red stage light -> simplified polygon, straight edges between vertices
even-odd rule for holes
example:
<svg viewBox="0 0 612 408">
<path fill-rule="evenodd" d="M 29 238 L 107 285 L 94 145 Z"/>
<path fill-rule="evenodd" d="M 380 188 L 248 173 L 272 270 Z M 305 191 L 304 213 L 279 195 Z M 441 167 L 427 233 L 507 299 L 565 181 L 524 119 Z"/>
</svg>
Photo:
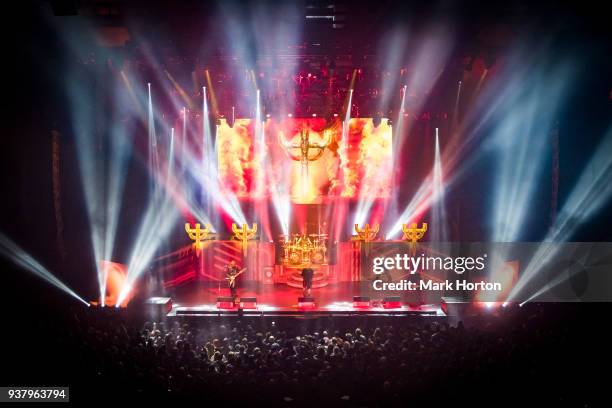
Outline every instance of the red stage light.
<svg viewBox="0 0 612 408">
<path fill-rule="evenodd" d="M 353 299 L 353 308 L 357 308 L 361 309 L 370 308 L 371 306 L 371 302 L 369 297 L 358 296 L 354 296 Z"/>
<path fill-rule="evenodd" d="M 234 309 L 234 299 L 231 297 L 218 297 L 216 303 L 217 309 Z"/>
<path fill-rule="evenodd" d="M 298 302 L 298 308 L 302 310 L 311 310 L 315 309 L 316 306 L 314 302 Z"/>
<path fill-rule="evenodd" d="M 394 309 L 401 308 L 401 300 L 399 296 L 392 296 L 384 298 L 383 303 L 383 308 L 386 309 Z"/>
<path fill-rule="evenodd" d="M 243 309 L 257 309 L 257 302 L 256 298 L 241 298 L 240 301 L 240 308 Z"/>
<path fill-rule="evenodd" d="M 315 309 L 316 305 L 315 304 L 314 298 L 306 297 L 302 298 L 301 296 L 299 299 L 298 297 L 298 308 L 301 309 L 306 310 L 310 310 Z"/>
</svg>

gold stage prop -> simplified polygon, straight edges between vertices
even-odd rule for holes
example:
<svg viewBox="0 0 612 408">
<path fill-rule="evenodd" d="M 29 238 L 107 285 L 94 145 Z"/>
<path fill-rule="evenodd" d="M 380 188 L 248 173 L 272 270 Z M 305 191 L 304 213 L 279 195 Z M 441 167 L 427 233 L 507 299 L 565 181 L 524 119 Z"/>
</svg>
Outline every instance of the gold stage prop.
<svg viewBox="0 0 612 408">
<path fill-rule="evenodd" d="M 247 224 L 243 224 L 240 230 L 235 223 L 232 223 L 232 231 L 234 235 L 233 238 L 242 242 L 243 255 L 246 256 L 247 254 L 247 249 L 248 241 L 254 238 L 257 231 L 257 223 L 254 223 L 252 228 L 249 228 Z"/>
<path fill-rule="evenodd" d="M 283 251 L 282 263 L 287 266 L 296 267 L 294 268 L 321 265 L 327 264 L 327 259 L 326 255 L 327 247 L 327 234 L 293 234 L 292 239 L 286 239 L 281 242 Z"/>
<path fill-rule="evenodd" d="M 371 228 L 369 224 L 366 224 L 362 230 L 357 223 L 354 227 L 357 234 L 357 239 L 366 243 L 375 240 L 380 228 L 379 224 L 374 224 Z"/>
<path fill-rule="evenodd" d="M 364 227 L 365 228 L 360 228 L 358 224 L 354 224 L 355 231 L 357 234 L 357 236 L 353 237 L 354 240 L 363 242 L 363 246 L 365 250 L 366 255 L 369 255 L 370 247 L 369 243 L 375 240 L 380 228 L 379 224 L 375 224 L 371 227 L 367 222 Z"/>
<path fill-rule="evenodd" d="M 416 249 L 416 244 L 424 235 L 427 230 L 428 224 L 423 222 L 421 226 L 422 227 L 418 228 L 416 222 L 409 225 L 407 224 L 402 224 L 403 235 L 402 239 L 410 242 L 412 252 L 415 253 Z"/>
<path fill-rule="evenodd" d="M 209 224 L 206 224 L 204 228 L 202 228 L 200 223 L 195 223 L 195 228 L 191 228 L 191 224 L 187 223 L 185 225 L 185 229 L 190 239 L 195 242 L 192 245 L 197 257 L 203 249 L 203 241 L 208 238 L 211 227 Z"/>
<path fill-rule="evenodd" d="M 303 165 L 307 166 L 308 162 L 318 160 L 323 154 L 330 142 L 330 131 L 328 130 L 324 131 L 324 139 L 319 143 L 311 143 L 309 130 L 302 130 L 300 133 L 300 141 L 297 143 L 291 143 L 284 140 L 281 133 L 279 133 L 279 141 L 291 159 L 296 161 L 300 161 Z M 299 148 L 299 155 L 291 151 Z M 313 154 L 310 153 L 311 150 L 315 150 Z"/>
</svg>

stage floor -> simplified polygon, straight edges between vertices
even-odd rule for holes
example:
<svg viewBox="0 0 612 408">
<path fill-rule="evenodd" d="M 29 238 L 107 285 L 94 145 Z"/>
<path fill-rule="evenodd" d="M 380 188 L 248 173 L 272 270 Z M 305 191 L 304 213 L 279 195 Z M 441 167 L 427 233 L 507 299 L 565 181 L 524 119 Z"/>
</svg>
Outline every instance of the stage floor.
<svg viewBox="0 0 612 408">
<path fill-rule="evenodd" d="M 303 296 L 302 290 L 283 284 L 263 284 L 256 282 L 243 282 L 240 287 L 238 293 L 240 297 L 257 297 L 257 309 L 245 309 L 239 312 L 247 314 L 291 314 L 300 313 L 343 314 L 406 314 L 438 316 L 444 315 L 440 308 L 440 302 L 431 302 L 420 300 L 418 294 L 402 292 L 392 293 L 370 292 L 371 285 L 367 282 L 351 282 L 333 283 L 322 288 L 312 289 L 311 295 L 315 300 L 315 307 L 306 310 L 298 307 L 298 298 Z M 231 296 L 228 288 L 211 282 L 196 281 L 168 291 L 167 295 L 173 299 L 173 307 L 168 316 L 186 315 L 239 313 L 238 308 L 230 309 L 217 309 L 217 297 Z M 383 308 L 382 301 L 384 296 L 400 296 L 402 307 L 390 309 Z M 353 296 L 370 296 L 372 306 L 365 308 L 353 308 Z"/>
</svg>

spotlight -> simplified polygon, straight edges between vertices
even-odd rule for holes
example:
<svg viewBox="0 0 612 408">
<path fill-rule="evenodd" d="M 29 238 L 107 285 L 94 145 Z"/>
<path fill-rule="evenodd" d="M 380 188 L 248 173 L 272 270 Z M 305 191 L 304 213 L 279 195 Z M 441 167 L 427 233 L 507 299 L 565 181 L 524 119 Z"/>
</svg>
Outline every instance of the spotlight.
<svg viewBox="0 0 612 408">
<path fill-rule="evenodd" d="M 612 168 L 612 130 L 608 132 L 585 168 L 570 193 L 553 226 L 525 268 L 519 280 L 508 295 L 508 301 L 515 300 L 524 289 L 529 288 L 528 284 L 557 254 L 560 249 L 558 245 L 547 245 L 543 243 L 557 243 L 566 242 L 575 232 L 578 226 L 590 219 L 608 200 L 612 195 L 612 191 L 609 187 L 609 175 Z M 553 281 L 538 291 L 519 305 L 521 305 L 535 298 L 544 291 L 556 285 Z"/>
<path fill-rule="evenodd" d="M 46 268 L 29 254 L 4 234 L 0 232 L 0 254 L 11 260 L 13 262 L 20 267 L 30 272 L 86 305 L 89 306 L 89 303 L 83 299 L 65 284 L 61 281 Z"/>
</svg>

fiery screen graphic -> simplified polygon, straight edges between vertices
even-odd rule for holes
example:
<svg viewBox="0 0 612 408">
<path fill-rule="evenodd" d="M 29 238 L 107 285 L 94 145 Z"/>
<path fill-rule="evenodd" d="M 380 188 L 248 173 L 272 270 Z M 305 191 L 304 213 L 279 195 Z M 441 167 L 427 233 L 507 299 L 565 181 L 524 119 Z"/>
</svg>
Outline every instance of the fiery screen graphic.
<svg viewBox="0 0 612 408">
<path fill-rule="evenodd" d="M 361 197 L 386 198 L 390 195 L 392 168 L 392 128 L 384 118 L 376 127 L 372 118 L 355 118 L 350 120 L 344 129 L 341 121 L 329 122 L 321 118 L 303 119 L 288 118 L 280 122 L 269 119 L 258 129 L 252 119 L 237 119 L 232 127 L 223 119 L 217 127 L 217 151 L 219 182 L 224 189 L 243 199 L 259 199 L 275 194 L 287 194 L 295 204 L 309 204 L 324 203 L 328 198 L 339 197 L 354 199 Z"/>
</svg>

